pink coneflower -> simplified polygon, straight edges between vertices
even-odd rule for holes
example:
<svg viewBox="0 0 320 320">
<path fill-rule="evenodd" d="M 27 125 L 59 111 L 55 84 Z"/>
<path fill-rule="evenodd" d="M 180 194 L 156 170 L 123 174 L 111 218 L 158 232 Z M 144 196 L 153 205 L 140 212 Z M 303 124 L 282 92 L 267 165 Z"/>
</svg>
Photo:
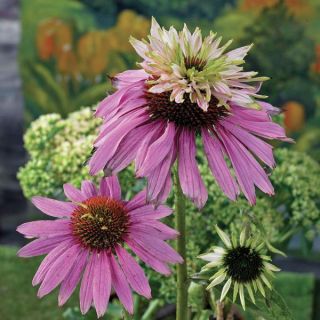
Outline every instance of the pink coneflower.
<svg viewBox="0 0 320 320">
<path fill-rule="evenodd" d="M 139 258 L 158 272 L 167 275 L 171 274 L 167 263 L 181 263 L 182 259 L 164 240 L 176 238 L 177 232 L 157 220 L 171 214 L 171 210 L 167 207 L 162 205 L 156 209 L 151 205 L 145 205 L 145 191 L 140 192 L 129 202 L 121 200 L 121 190 L 117 177 L 103 178 L 98 191 L 90 181 L 83 181 L 81 191 L 69 184 L 64 185 L 65 195 L 73 202 L 66 202 L 40 197 L 34 197 L 32 201 L 35 206 L 47 215 L 59 218 L 55 220 L 44 220 L 25 223 L 18 227 L 17 231 L 29 238 L 38 238 L 25 246 L 17 253 L 21 257 L 29 257 L 47 254 L 40 266 L 33 279 L 32 284 L 37 285 L 41 283 L 38 293 L 40 298 L 47 294 L 60 285 L 59 298 L 59 306 L 63 305 L 69 298 L 80 281 L 80 309 L 84 315 L 93 304 L 99 318 L 106 312 L 111 291 L 113 288 L 121 302 L 129 313 L 133 313 L 133 300 L 130 287 L 139 294 L 147 298 L 151 297 L 150 287 L 144 272 L 137 262 L 125 249 L 124 245 L 130 248 Z"/>
<path fill-rule="evenodd" d="M 219 49 L 220 38 L 216 39 L 212 33 L 202 41 L 201 31 L 197 28 L 192 35 L 186 26 L 180 34 L 172 27 L 169 31 L 160 28 L 153 18 L 149 42 L 132 39 L 131 42 L 144 61 L 140 64 L 143 69 L 123 72 L 114 78 L 114 84 L 117 89 L 115 93 L 107 97 L 99 104 L 95 115 L 104 119 L 99 136 L 95 143 L 95 151 L 89 163 L 91 175 L 103 169 L 107 175 L 115 174 L 135 160 L 136 173 L 138 177 L 146 177 L 148 181 L 147 193 L 148 201 L 158 203 L 167 198 L 171 188 L 171 168 L 178 159 L 178 171 L 183 192 L 200 208 L 207 202 L 207 191 L 199 172 L 196 159 L 196 137 L 201 138 L 210 169 L 220 187 L 230 199 L 235 200 L 241 190 L 251 204 L 255 204 L 255 186 L 271 196 L 274 191 L 267 175 L 261 166 L 260 161 L 272 168 L 275 164 L 271 147 L 264 139 L 288 140 L 282 127 L 272 122 L 271 115 L 277 113 L 278 109 L 265 102 L 255 99 L 264 97 L 257 94 L 264 77 L 254 78 L 256 72 L 244 72 L 240 65 L 251 46 L 239 48 L 224 54 L 227 44 Z M 226 157 L 230 160 L 232 170 L 227 166 Z"/>
</svg>

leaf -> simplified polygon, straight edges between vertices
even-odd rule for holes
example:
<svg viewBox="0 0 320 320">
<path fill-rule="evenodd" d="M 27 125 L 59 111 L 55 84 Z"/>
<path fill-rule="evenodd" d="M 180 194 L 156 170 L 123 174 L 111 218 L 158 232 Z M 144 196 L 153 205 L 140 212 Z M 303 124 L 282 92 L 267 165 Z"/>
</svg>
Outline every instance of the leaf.
<svg viewBox="0 0 320 320">
<path fill-rule="evenodd" d="M 66 110 L 69 103 L 66 92 L 63 89 L 56 81 L 53 77 L 49 70 L 42 64 L 37 63 L 35 64 L 31 64 L 30 68 L 33 73 L 37 78 L 39 86 L 50 95 L 51 99 L 55 102 L 56 106 L 56 111 L 63 115 L 66 115 Z"/>
<path fill-rule="evenodd" d="M 206 297 L 206 293 L 205 286 L 200 284 L 194 283 L 196 282 L 191 282 L 190 287 L 189 285 L 188 292 L 189 296 L 188 301 L 189 306 L 195 311 L 199 311 L 203 309 L 205 306 Z"/>
<path fill-rule="evenodd" d="M 110 82 L 103 82 L 103 83 L 95 85 L 85 90 L 81 93 L 74 99 L 73 104 L 76 107 L 85 106 L 89 106 L 98 103 L 102 98 L 106 96 L 108 91 L 112 90 L 112 86 Z"/>
<path fill-rule="evenodd" d="M 249 303 L 248 308 L 251 311 L 262 316 L 267 320 L 273 320 L 277 319 L 286 320 L 293 320 L 291 313 L 287 305 L 282 297 L 278 292 L 274 290 L 268 292 L 265 299 L 259 295 L 259 297 L 256 297 L 256 304 Z"/>
</svg>

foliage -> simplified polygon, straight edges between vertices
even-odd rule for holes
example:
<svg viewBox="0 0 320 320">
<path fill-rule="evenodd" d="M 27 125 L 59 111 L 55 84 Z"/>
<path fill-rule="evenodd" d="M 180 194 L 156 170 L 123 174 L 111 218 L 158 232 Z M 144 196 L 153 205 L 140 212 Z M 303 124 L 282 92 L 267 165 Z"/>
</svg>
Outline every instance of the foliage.
<svg viewBox="0 0 320 320">
<path fill-rule="evenodd" d="M 42 258 L 42 257 L 31 259 L 21 259 L 16 256 L 17 247 L 10 247 L 0 246 L 0 273 L 7 276 L 0 278 L 0 287 L 3 293 L 0 303 L 0 318 L 8 320 L 24 319 L 29 320 L 56 319 L 61 319 L 64 313 L 64 319 L 70 319 L 78 320 L 82 319 L 77 311 L 78 301 L 78 296 L 77 292 L 73 295 L 68 303 L 61 308 L 57 308 L 57 292 L 40 300 L 36 296 L 37 289 L 31 286 L 31 280 Z M 310 275 L 282 272 L 277 277 L 274 284 L 277 290 L 281 293 L 293 314 L 295 320 L 306 319 L 311 319 L 312 309 L 312 296 L 314 288 L 314 277 Z M 113 316 L 119 312 L 117 301 L 115 299 L 108 309 L 109 313 L 102 319 L 114 319 Z M 87 319 L 96 319 L 94 310 L 92 310 L 84 317 Z M 156 293 L 153 289 L 153 296 L 156 297 Z M 161 282 L 165 279 L 162 277 Z"/>
<path fill-rule="evenodd" d="M 293 235 L 301 231 L 307 242 L 311 244 L 315 236 L 320 234 L 320 182 L 318 178 L 320 174 L 320 165 L 305 154 L 286 149 L 280 149 L 275 151 L 277 166 L 272 174 L 271 179 L 277 194 L 271 198 L 267 198 L 261 194 L 258 194 L 256 207 L 250 207 L 245 199 L 241 197 L 235 202 L 230 202 L 216 184 L 206 165 L 201 165 L 200 169 L 209 193 L 209 199 L 204 209 L 200 213 L 188 202 L 187 213 L 187 225 L 192 227 L 188 232 L 188 239 L 187 248 L 189 275 L 197 272 L 201 266 L 201 262 L 193 258 L 206 251 L 219 240 L 213 227 L 217 223 L 229 232 L 240 233 L 242 226 L 243 217 L 241 211 L 252 213 L 257 223 L 265 228 L 266 240 L 284 246 Z M 159 295 L 166 301 L 174 302 L 175 292 L 175 280 L 171 277 L 161 281 L 156 273 L 150 271 L 150 280 L 160 282 Z M 197 223 L 193 224 L 196 219 Z"/>
<path fill-rule="evenodd" d="M 245 210 L 253 213 L 260 222 L 268 228 L 267 232 L 272 242 L 279 242 L 284 238 L 289 237 L 287 233 L 291 231 L 306 231 L 307 239 L 312 240 L 320 231 L 320 202 L 320 182 L 317 178 L 320 173 L 320 165 L 306 154 L 291 150 L 278 148 L 275 152 L 277 166 L 271 175 L 271 179 L 277 194 L 271 198 L 267 198 L 258 193 L 258 199 L 255 207 L 250 207 L 242 196 L 236 202 L 232 202 L 227 199 L 215 182 L 204 158 L 203 154 L 199 154 L 200 171 L 208 188 L 209 198 L 208 203 L 200 214 L 190 205 L 188 210 L 190 221 L 197 215 L 199 232 L 194 235 L 190 234 L 193 244 L 200 243 L 195 239 L 212 239 L 214 232 L 210 227 L 216 224 L 227 226 L 232 230 L 240 230 L 242 217 L 239 212 Z M 30 160 L 19 172 L 19 177 L 26 197 L 37 195 L 53 196 L 61 193 L 62 183 L 71 182 L 78 186 L 81 180 L 90 177 L 84 164 L 91 152 L 91 145 L 97 132 L 100 120 L 93 118 L 90 108 L 86 108 L 80 111 L 72 113 L 67 119 L 63 119 L 57 114 L 45 115 L 34 121 L 24 137 L 26 148 L 30 155 Z M 142 180 L 135 181 L 131 166 L 124 174 L 126 178 L 126 189 L 132 193 L 137 191 L 144 185 Z M 207 249 L 207 243 L 203 243 L 200 248 L 189 248 L 191 252 Z"/>
<path fill-rule="evenodd" d="M 306 36 L 304 26 L 290 14 L 283 2 L 279 1 L 277 5 L 265 9 L 254 19 L 250 25 L 245 28 L 245 35 L 241 40 L 242 45 L 254 41 L 255 47 L 246 59 L 248 70 L 257 70 L 261 74 L 270 76 L 272 80 L 268 81 L 263 88 L 265 93 L 269 95 L 272 103 L 279 105 L 289 100 L 293 100 L 301 103 L 306 109 L 306 115 L 309 116 L 313 114 L 315 104 L 313 83 L 310 77 L 309 72 L 311 62 L 314 61 L 314 42 Z"/>
<path fill-rule="evenodd" d="M 149 17 L 154 16 L 158 18 L 170 16 L 174 16 L 184 20 L 189 19 L 212 19 L 219 15 L 227 5 L 234 6 L 237 1 L 233 0 L 224 1 L 226 0 L 205 1 L 189 0 L 158 0 L 154 1 L 142 0 L 124 0 L 120 1 L 116 0 L 112 0 L 107 2 L 103 0 L 96 0 L 92 1 L 88 0 L 78 0 L 94 11 L 100 17 L 101 14 L 110 14 L 110 12 L 118 13 L 126 9 L 131 9 L 137 11 L 138 13 Z"/>
<path fill-rule="evenodd" d="M 20 61 L 22 76 L 24 80 L 23 87 L 26 100 L 26 119 L 30 121 L 44 113 L 58 112 L 64 117 L 70 112 L 76 110 L 82 105 L 90 105 L 102 99 L 107 91 L 111 90 L 110 84 L 105 85 L 106 75 L 112 75 L 127 68 L 132 68 L 135 64 L 135 53 L 128 41 L 130 35 L 140 38 L 145 37 L 149 30 L 150 26 L 149 20 L 129 10 L 124 10 L 119 14 L 115 25 L 107 29 L 93 30 L 96 26 L 94 23 L 86 25 L 85 29 L 72 14 L 57 14 L 58 18 L 51 15 L 45 10 L 40 14 L 41 20 L 37 20 L 37 24 L 33 23 L 34 33 L 25 32 L 21 49 Z M 29 23 L 30 9 L 37 0 L 33 0 L 28 4 L 24 5 L 23 25 Z M 69 1 L 74 4 L 69 8 L 76 8 L 82 12 L 88 11 L 83 5 L 75 1 Z M 36 52 L 24 50 L 26 46 L 36 48 Z M 59 12 L 59 6 L 55 5 L 52 12 Z M 92 21 L 92 14 L 86 13 L 91 19 L 86 20 Z M 27 37 L 28 43 L 24 42 Z M 62 5 L 61 11 L 65 9 Z"/>
<path fill-rule="evenodd" d="M 201 262 L 193 258 L 205 251 L 213 244 L 218 241 L 213 226 L 218 224 L 231 232 L 239 232 L 242 227 L 242 217 L 241 212 L 245 211 L 253 214 L 257 222 L 264 227 L 268 240 L 272 243 L 282 244 L 290 239 L 293 234 L 302 231 L 309 243 L 320 233 L 320 180 L 316 177 L 320 176 L 320 165 L 306 154 L 291 150 L 278 148 L 275 152 L 277 166 L 271 175 L 271 179 L 276 191 L 276 195 L 269 199 L 258 192 L 257 203 L 255 207 L 250 207 L 245 199 L 241 197 L 235 202 L 229 201 L 216 184 L 202 154 L 199 154 L 200 170 L 208 189 L 209 197 L 207 204 L 201 212 L 197 211 L 191 203 L 187 202 L 187 225 L 194 227 L 189 231 L 187 248 L 190 274 L 197 272 L 201 266 Z M 70 182 L 78 186 L 81 180 L 89 178 L 88 171 L 84 164 L 91 152 L 91 145 L 97 132 L 100 121 L 93 118 L 90 108 L 86 108 L 80 111 L 72 113 L 67 119 L 63 119 L 58 115 L 46 115 L 33 122 L 30 128 L 25 135 L 25 146 L 30 155 L 30 159 L 26 166 L 20 169 L 18 176 L 25 195 L 29 198 L 35 195 L 40 195 L 52 197 L 61 196 L 63 183 Z M 175 288 L 174 277 L 169 277 L 164 282 L 163 277 L 154 272 L 149 270 L 148 274 L 157 296 L 170 303 L 174 300 Z M 144 181 L 134 179 L 133 167 L 129 167 L 121 173 L 120 177 L 122 181 L 123 191 L 126 197 L 130 197 L 143 187 Z M 172 224 L 172 216 L 166 222 Z M 169 201 L 169 205 L 173 204 L 172 196 Z M 196 218 L 197 224 L 193 223 Z"/>
<path fill-rule="evenodd" d="M 92 144 L 97 132 L 97 127 L 100 121 L 92 118 L 92 113 L 89 107 L 77 112 L 73 113 L 66 119 L 62 119 L 60 115 L 56 114 L 43 115 L 37 120 L 33 122 L 30 128 L 24 136 L 25 146 L 30 156 L 30 160 L 25 167 L 21 168 L 18 174 L 25 196 L 29 198 L 37 194 L 52 197 L 60 195 L 62 184 L 68 181 L 78 186 L 83 179 L 89 178 L 89 174 L 83 165 L 90 154 Z"/>
<path fill-rule="evenodd" d="M 296 149 L 302 152 L 307 152 L 315 159 L 319 162 L 320 162 L 320 144 L 319 146 L 320 140 L 320 128 L 306 128 L 308 129 L 304 131 L 301 136 L 297 142 Z"/>
</svg>

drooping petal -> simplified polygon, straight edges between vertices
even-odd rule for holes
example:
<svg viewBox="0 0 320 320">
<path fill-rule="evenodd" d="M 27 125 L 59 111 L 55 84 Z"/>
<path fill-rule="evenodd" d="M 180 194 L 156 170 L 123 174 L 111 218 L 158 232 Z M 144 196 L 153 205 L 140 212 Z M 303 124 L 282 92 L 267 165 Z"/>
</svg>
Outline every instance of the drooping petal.
<svg viewBox="0 0 320 320">
<path fill-rule="evenodd" d="M 38 292 L 38 297 L 43 297 L 54 289 L 62 282 L 69 272 L 73 266 L 77 259 L 80 251 L 80 246 L 77 244 L 69 248 L 63 253 L 58 257 L 48 270 Z"/>
<path fill-rule="evenodd" d="M 111 289 L 111 276 L 110 259 L 110 255 L 104 252 L 98 253 L 93 253 L 93 271 L 92 269 L 93 275 L 93 283 L 92 287 L 93 291 L 93 300 L 97 314 L 98 318 L 104 315 L 108 306 Z"/>
<path fill-rule="evenodd" d="M 17 228 L 18 232 L 28 237 L 43 237 L 63 235 L 67 235 L 71 233 L 70 224 L 70 220 L 65 220 L 59 219 L 57 220 L 41 220 L 24 223 Z"/>
<path fill-rule="evenodd" d="M 129 283 L 133 290 L 134 290 L 141 295 L 149 299 L 151 298 L 151 291 L 147 277 L 145 275 L 143 270 L 132 256 L 124 249 L 120 246 L 116 246 L 115 249 L 122 269 Z"/>
<path fill-rule="evenodd" d="M 238 186 L 236 182 L 232 176 L 228 167 L 225 161 L 223 153 L 224 149 L 220 142 L 217 138 L 212 137 L 206 129 L 202 129 L 202 136 L 204 147 L 205 152 L 208 160 L 209 166 L 217 182 L 223 191 L 231 200 L 235 200 L 238 194 L 239 194 L 239 190 Z"/>
<path fill-rule="evenodd" d="M 175 134 L 175 126 L 173 123 L 169 122 L 162 136 L 150 145 L 146 154 L 145 159 L 142 165 L 137 172 L 137 176 L 145 176 L 150 174 L 166 157 L 172 149 L 172 146 L 174 142 Z"/>
<path fill-rule="evenodd" d="M 133 83 L 135 83 L 142 80 L 146 80 L 148 78 L 148 74 L 142 69 L 140 70 L 127 70 L 123 72 L 116 75 L 115 79 L 117 88 L 127 87 L 129 85 Z"/>
<path fill-rule="evenodd" d="M 105 177 L 101 179 L 100 186 L 100 193 L 105 196 L 111 197 L 113 199 L 121 200 L 121 187 L 118 179 L 117 176 L 111 176 L 109 177 Z"/>
<path fill-rule="evenodd" d="M 244 118 L 237 115 L 230 115 L 227 120 L 232 123 L 236 125 L 238 125 L 251 132 L 261 137 L 263 137 L 267 139 L 275 139 L 287 141 L 288 139 L 286 136 L 284 129 L 279 125 L 273 122 L 269 121 L 261 122 L 263 121 L 251 121 L 247 120 Z"/>
<path fill-rule="evenodd" d="M 153 124 L 150 129 L 150 130 L 145 136 L 142 140 L 139 148 L 137 154 L 135 161 L 135 168 L 136 172 L 141 168 L 144 163 L 146 156 L 150 146 L 162 135 L 165 129 L 165 123 L 161 121 L 157 122 L 151 124 Z"/>
<path fill-rule="evenodd" d="M 230 132 L 244 145 L 250 150 L 256 154 L 262 161 L 272 168 L 275 166 L 275 162 L 272 151 L 272 146 L 260 139 L 251 134 L 247 131 L 239 127 L 229 123 L 226 121 L 220 121 L 221 125 Z"/>
<path fill-rule="evenodd" d="M 171 188 L 167 188 L 168 179 L 171 181 L 170 173 L 172 165 L 176 158 L 176 151 L 173 145 L 168 154 L 158 166 L 158 167 L 153 170 L 151 174 L 147 176 L 148 183 L 147 186 L 147 201 L 154 203 L 156 206 L 160 203 L 163 196 L 165 194 L 164 198 L 166 198 Z"/>
<path fill-rule="evenodd" d="M 120 144 L 118 149 L 116 153 L 106 164 L 104 170 L 105 173 L 108 173 L 108 175 L 114 174 L 120 171 L 129 165 L 135 158 L 138 152 L 141 142 L 146 135 L 149 131 L 152 126 L 150 125 L 144 125 L 134 129 L 130 132 L 128 134 L 123 140 Z"/>
<path fill-rule="evenodd" d="M 68 183 L 63 185 L 65 195 L 72 201 L 75 202 L 81 202 L 85 201 L 87 197 L 79 190 L 72 185 Z"/>
<path fill-rule="evenodd" d="M 222 127 L 218 127 L 219 135 L 223 142 L 236 173 L 237 179 L 239 183 L 244 194 L 251 204 L 255 204 L 255 185 L 260 188 L 264 192 L 269 194 L 273 194 L 273 188 L 266 174 L 262 168 L 259 164 L 241 143 L 236 140 L 234 136 L 226 133 Z"/>
<path fill-rule="evenodd" d="M 133 115 L 126 117 L 125 121 L 122 121 L 121 125 L 119 125 L 101 140 L 99 142 L 99 146 L 89 161 L 90 173 L 94 175 L 104 168 L 105 164 L 111 159 L 116 152 L 121 142 L 128 133 L 139 125 L 143 123 L 147 120 L 147 115 L 144 114 L 144 110 L 139 111 L 140 116 L 138 115 Z"/>
<path fill-rule="evenodd" d="M 81 185 L 81 190 L 83 194 L 84 194 L 86 198 L 90 198 L 96 196 L 97 194 L 97 190 L 93 182 L 88 180 L 84 181 L 83 181 Z"/>
<path fill-rule="evenodd" d="M 133 314 L 133 299 L 130 287 L 124 274 L 122 270 L 115 259 L 113 255 L 111 255 L 110 258 L 110 263 L 112 274 L 112 286 L 114 289 L 119 299 L 127 311 L 131 314 Z"/>
<path fill-rule="evenodd" d="M 197 165 L 195 157 L 196 155 L 195 137 L 193 132 L 187 129 L 182 129 L 179 139 L 178 160 L 178 170 L 180 181 L 181 186 L 183 193 L 191 199 L 199 208 L 203 207 L 207 200 L 208 194 L 201 177 Z"/>
<path fill-rule="evenodd" d="M 59 306 L 62 306 L 69 298 L 75 289 L 80 280 L 83 271 L 87 262 L 88 252 L 87 250 L 82 250 L 79 254 L 77 261 L 64 279 L 61 284 L 61 285 L 58 298 L 58 302 Z"/>
<path fill-rule="evenodd" d="M 48 215 L 51 216 L 59 218 L 64 217 L 69 217 L 74 210 L 78 207 L 74 204 L 69 202 L 64 202 L 48 198 L 37 196 L 36 196 L 32 198 L 32 202 L 39 210 Z"/>
</svg>

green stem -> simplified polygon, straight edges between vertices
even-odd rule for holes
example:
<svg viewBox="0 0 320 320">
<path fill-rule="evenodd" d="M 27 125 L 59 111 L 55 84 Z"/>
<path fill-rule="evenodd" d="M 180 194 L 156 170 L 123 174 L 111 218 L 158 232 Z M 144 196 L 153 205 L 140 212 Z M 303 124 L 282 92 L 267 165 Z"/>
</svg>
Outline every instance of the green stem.
<svg viewBox="0 0 320 320">
<path fill-rule="evenodd" d="M 177 170 L 176 169 L 175 176 L 175 225 L 176 229 L 180 234 L 177 240 L 177 250 L 184 260 L 182 264 L 177 264 L 177 291 L 176 314 L 176 320 L 184 320 L 188 319 L 188 280 L 187 271 L 186 248 L 186 229 L 185 206 L 185 198 L 182 191 Z"/>
</svg>

